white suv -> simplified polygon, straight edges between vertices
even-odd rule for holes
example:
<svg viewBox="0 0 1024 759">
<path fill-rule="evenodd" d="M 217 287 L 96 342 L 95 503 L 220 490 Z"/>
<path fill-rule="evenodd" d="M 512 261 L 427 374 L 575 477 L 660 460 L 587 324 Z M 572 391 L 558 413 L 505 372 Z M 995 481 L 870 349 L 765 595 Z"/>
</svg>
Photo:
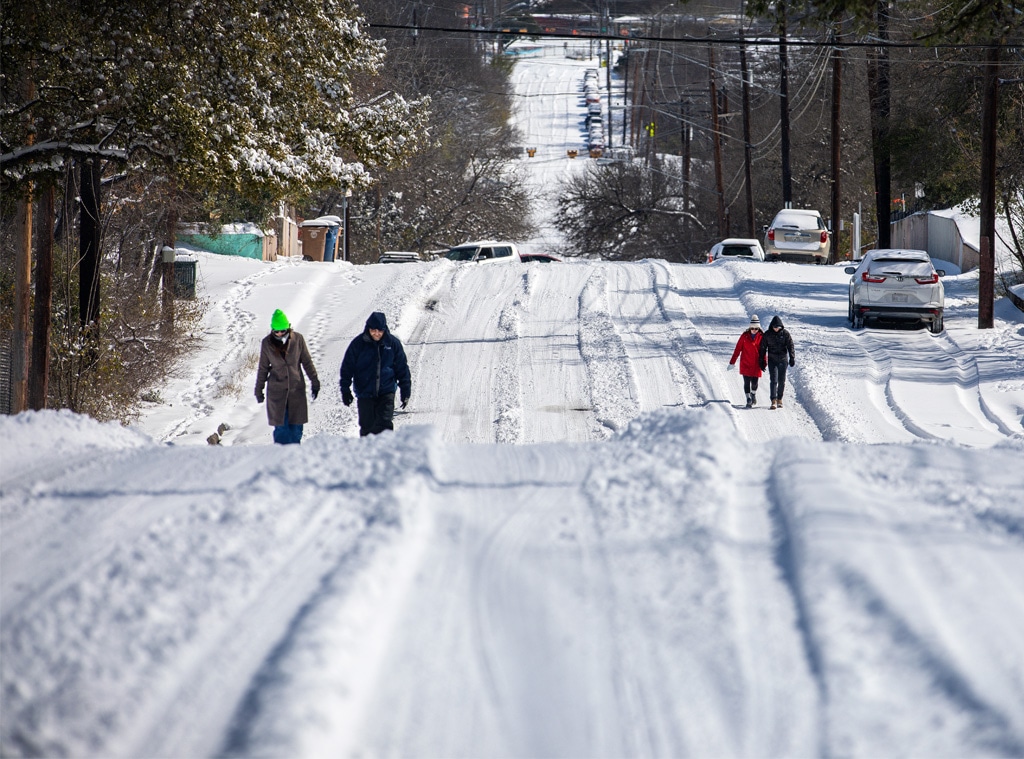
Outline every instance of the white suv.
<svg viewBox="0 0 1024 759">
<path fill-rule="evenodd" d="M 846 267 L 845 272 L 852 275 L 849 287 L 849 308 L 848 317 L 854 329 L 862 327 L 868 319 L 904 322 L 926 322 L 933 334 L 943 330 L 944 287 L 940 279 L 946 272 L 935 269 L 927 252 L 913 249 L 874 249 L 867 252 L 857 267 Z"/>
<path fill-rule="evenodd" d="M 450 260 L 457 262 L 492 263 L 504 262 L 509 263 L 521 261 L 516 245 L 510 242 L 504 242 L 488 240 L 479 241 L 469 242 L 450 248 L 444 256 Z"/>
</svg>

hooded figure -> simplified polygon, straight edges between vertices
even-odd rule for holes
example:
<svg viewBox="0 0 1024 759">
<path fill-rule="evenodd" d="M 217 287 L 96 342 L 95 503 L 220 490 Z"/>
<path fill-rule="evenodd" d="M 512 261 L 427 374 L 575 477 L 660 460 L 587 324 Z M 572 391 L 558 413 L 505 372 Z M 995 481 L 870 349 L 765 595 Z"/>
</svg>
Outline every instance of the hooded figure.
<svg viewBox="0 0 1024 759">
<path fill-rule="evenodd" d="M 407 406 L 411 392 L 411 377 L 405 352 L 401 341 L 389 332 L 384 313 L 374 311 L 367 320 L 363 333 L 353 339 L 346 351 L 340 369 L 340 386 L 343 403 L 347 406 L 352 404 L 354 387 L 361 436 L 379 433 L 386 429 L 393 430 L 394 401 L 396 390 L 400 391 L 401 405 L 403 409 Z"/>
<path fill-rule="evenodd" d="M 305 382 L 302 371 L 310 378 L 312 398 L 316 399 L 320 388 L 319 380 L 303 336 L 293 330 L 284 312 L 279 309 L 274 312 L 271 321 L 271 332 L 262 340 L 254 395 L 259 403 L 266 401 L 268 421 L 274 428 L 274 442 L 281 444 L 300 444 L 304 425 L 308 420 Z M 263 393 L 266 386 L 266 399 Z"/>
<path fill-rule="evenodd" d="M 770 380 L 771 409 L 781 408 L 786 381 L 787 363 L 790 368 L 795 365 L 794 345 L 790 333 L 786 330 L 780 317 L 776 315 L 770 323 L 768 332 L 764 334 L 759 350 L 759 363 L 762 368 L 767 368 Z"/>
<path fill-rule="evenodd" d="M 763 335 L 760 325 L 759 317 L 755 314 L 751 318 L 748 328 L 739 338 L 729 363 L 731 368 L 739 358 L 740 373 L 744 380 L 744 390 L 748 409 L 756 404 L 756 392 L 762 371 L 759 359 L 759 352 Z"/>
</svg>

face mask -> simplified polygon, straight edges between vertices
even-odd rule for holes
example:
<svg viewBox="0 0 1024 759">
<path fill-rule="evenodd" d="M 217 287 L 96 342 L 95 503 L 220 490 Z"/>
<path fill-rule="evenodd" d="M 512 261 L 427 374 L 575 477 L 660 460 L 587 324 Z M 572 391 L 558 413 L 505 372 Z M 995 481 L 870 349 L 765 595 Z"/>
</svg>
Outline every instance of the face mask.
<svg viewBox="0 0 1024 759">
<path fill-rule="evenodd" d="M 287 341 L 288 335 L 286 332 L 285 334 L 281 335 L 274 334 L 273 337 L 278 341 L 282 343 L 284 343 Z"/>
</svg>

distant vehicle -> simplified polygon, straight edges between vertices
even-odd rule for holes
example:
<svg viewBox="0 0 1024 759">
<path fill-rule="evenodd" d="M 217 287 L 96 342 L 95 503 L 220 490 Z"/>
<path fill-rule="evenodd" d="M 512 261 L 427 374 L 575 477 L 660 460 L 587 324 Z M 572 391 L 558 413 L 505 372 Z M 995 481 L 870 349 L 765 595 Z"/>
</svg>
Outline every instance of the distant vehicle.
<svg viewBox="0 0 1024 759">
<path fill-rule="evenodd" d="M 562 262 L 562 259 L 551 254 L 541 253 L 520 253 L 520 258 L 523 263 L 539 262 L 541 263 Z"/>
<path fill-rule="evenodd" d="M 520 261 L 520 255 L 517 246 L 510 242 L 483 240 L 481 241 L 467 242 L 449 249 L 444 257 L 456 262 L 479 263 L 508 263 Z"/>
<path fill-rule="evenodd" d="M 417 252 L 398 251 L 386 251 L 378 258 L 378 263 L 399 263 L 418 262 L 422 260 L 420 256 Z"/>
<path fill-rule="evenodd" d="M 759 261 L 765 261 L 765 253 L 759 241 L 751 238 L 728 238 L 713 246 L 708 255 L 708 264 L 721 258 L 754 260 Z"/>
<path fill-rule="evenodd" d="M 933 334 L 943 331 L 944 287 L 940 279 L 946 272 L 935 269 L 927 252 L 913 249 L 874 249 L 866 252 L 859 265 L 846 267 L 845 272 L 852 275 L 849 286 L 849 306 L 848 317 L 854 329 L 859 329 L 869 320 L 897 322 L 925 322 Z"/>
<path fill-rule="evenodd" d="M 831 237 L 819 212 L 814 210 L 800 209 L 784 209 L 779 211 L 772 223 L 766 229 L 764 249 L 767 260 L 823 264 L 828 260 L 831 243 Z"/>
</svg>

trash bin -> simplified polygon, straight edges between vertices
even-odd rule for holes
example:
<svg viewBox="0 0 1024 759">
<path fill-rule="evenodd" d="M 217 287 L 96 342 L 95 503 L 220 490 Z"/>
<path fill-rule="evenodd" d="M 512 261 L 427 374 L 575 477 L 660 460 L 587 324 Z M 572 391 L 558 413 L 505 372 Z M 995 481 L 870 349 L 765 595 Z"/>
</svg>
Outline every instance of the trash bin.
<svg viewBox="0 0 1024 759">
<path fill-rule="evenodd" d="M 179 257 L 174 261 L 175 277 L 175 281 L 174 294 L 176 299 L 195 299 L 196 295 L 196 286 L 197 260 L 193 259 Z"/>
<path fill-rule="evenodd" d="M 332 226 L 327 228 L 326 234 L 324 254 L 324 261 L 334 261 L 337 248 L 338 234 L 338 226 Z"/>
<path fill-rule="evenodd" d="M 302 244 L 303 259 L 319 262 L 324 260 L 326 238 L 329 227 L 324 223 L 313 221 L 304 221 L 300 226 L 299 233 Z"/>
</svg>

